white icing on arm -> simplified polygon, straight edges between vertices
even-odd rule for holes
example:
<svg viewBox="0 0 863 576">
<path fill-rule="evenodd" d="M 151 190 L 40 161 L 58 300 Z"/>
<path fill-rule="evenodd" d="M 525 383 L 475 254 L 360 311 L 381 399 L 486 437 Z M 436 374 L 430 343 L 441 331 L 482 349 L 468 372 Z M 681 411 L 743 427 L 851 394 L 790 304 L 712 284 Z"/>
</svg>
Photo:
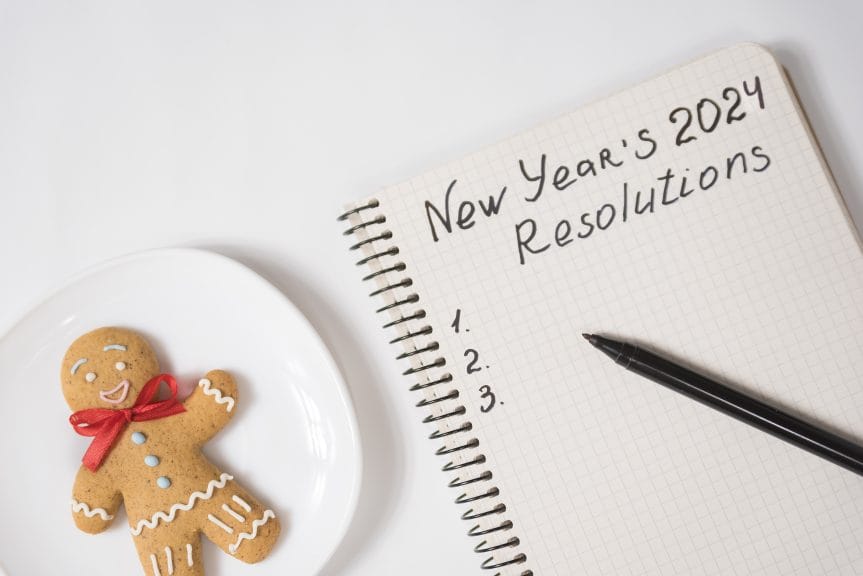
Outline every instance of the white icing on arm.
<svg viewBox="0 0 863 576">
<path fill-rule="evenodd" d="M 96 508 L 92 509 L 85 503 L 72 499 L 71 504 L 73 512 L 78 513 L 83 513 L 87 518 L 91 518 L 97 515 L 103 520 L 106 521 L 112 520 L 114 516 L 107 513 L 106 509 L 100 508 Z"/>
<path fill-rule="evenodd" d="M 234 406 L 235 402 L 233 398 L 227 395 L 223 395 L 221 391 L 215 388 L 212 388 L 212 384 L 210 380 L 206 378 L 204 378 L 199 381 L 198 386 L 202 388 L 205 395 L 213 396 L 217 404 L 227 404 L 226 411 L 231 412 Z"/>
</svg>

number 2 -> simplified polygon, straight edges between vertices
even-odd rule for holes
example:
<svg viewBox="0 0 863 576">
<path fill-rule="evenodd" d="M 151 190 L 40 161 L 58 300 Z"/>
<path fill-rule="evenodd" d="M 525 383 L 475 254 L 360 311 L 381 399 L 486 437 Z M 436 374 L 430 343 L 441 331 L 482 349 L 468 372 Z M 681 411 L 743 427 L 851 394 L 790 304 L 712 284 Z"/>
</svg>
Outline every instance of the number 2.
<svg viewBox="0 0 863 576">
<path fill-rule="evenodd" d="M 466 358 L 472 355 L 472 359 L 470 359 L 466 368 L 466 371 L 468 375 L 481 371 L 482 369 L 481 367 L 477 367 L 476 364 L 478 361 L 478 352 L 473 349 L 469 348 L 465 350 L 464 355 Z"/>
<path fill-rule="evenodd" d="M 731 107 L 729 108 L 727 116 L 727 123 L 730 124 L 733 122 L 743 120 L 746 116 L 746 112 L 742 112 L 736 115 L 735 112 L 741 105 L 741 97 L 739 91 L 733 87 L 728 87 L 723 90 L 722 96 L 725 101 L 732 101 Z M 733 102 L 731 96 L 733 94 Z"/>
<path fill-rule="evenodd" d="M 696 140 L 695 136 L 684 137 L 684 132 L 690 127 L 693 118 L 690 110 L 684 107 L 680 107 L 673 109 L 668 118 L 671 122 L 676 124 L 678 120 L 676 116 L 681 112 L 686 114 L 686 119 L 679 131 L 676 137 L 675 142 L 677 146 Z"/>
</svg>

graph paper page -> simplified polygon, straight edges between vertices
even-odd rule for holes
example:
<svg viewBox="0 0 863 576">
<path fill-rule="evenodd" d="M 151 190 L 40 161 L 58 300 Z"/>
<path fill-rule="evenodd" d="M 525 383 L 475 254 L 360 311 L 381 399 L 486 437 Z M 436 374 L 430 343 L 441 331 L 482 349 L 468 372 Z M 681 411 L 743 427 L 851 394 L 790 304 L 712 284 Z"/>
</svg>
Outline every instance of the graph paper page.
<svg viewBox="0 0 863 576">
<path fill-rule="evenodd" d="M 585 331 L 635 341 L 668 353 L 749 393 L 857 441 L 863 440 L 863 258 L 853 228 L 779 65 L 765 49 L 745 43 L 715 53 L 376 195 L 398 254 L 412 285 L 390 291 L 397 298 L 415 293 L 454 382 L 438 394 L 456 388 L 494 481 L 527 559 L 513 573 L 530 568 L 537 575 L 606 574 L 863 574 L 863 482 L 856 475 L 620 368 L 582 339 Z"/>
</svg>

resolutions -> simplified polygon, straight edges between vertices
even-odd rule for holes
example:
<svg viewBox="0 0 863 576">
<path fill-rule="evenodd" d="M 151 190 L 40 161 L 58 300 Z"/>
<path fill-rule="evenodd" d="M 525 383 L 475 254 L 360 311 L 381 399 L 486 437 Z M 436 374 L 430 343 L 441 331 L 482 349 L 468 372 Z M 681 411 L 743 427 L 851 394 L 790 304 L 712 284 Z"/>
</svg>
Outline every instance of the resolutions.
<svg viewBox="0 0 863 576">
<path fill-rule="evenodd" d="M 770 166 L 771 160 L 760 146 L 754 146 L 747 152 L 738 152 L 725 158 L 723 162 L 711 164 L 695 171 L 688 168 L 677 174 L 670 167 L 652 183 L 638 190 L 624 181 L 617 202 L 608 202 L 574 217 L 560 219 L 553 228 L 540 228 L 535 220 L 527 218 L 515 225 L 515 237 L 520 265 L 525 265 L 529 257 L 543 253 L 554 246 L 560 248 L 566 247 L 578 239 L 585 239 L 625 223 L 633 217 L 654 214 L 658 209 L 666 207 L 688 198 L 696 192 L 706 192 L 726 181 L 754 172 L 763 172 Z"/>
</svg>

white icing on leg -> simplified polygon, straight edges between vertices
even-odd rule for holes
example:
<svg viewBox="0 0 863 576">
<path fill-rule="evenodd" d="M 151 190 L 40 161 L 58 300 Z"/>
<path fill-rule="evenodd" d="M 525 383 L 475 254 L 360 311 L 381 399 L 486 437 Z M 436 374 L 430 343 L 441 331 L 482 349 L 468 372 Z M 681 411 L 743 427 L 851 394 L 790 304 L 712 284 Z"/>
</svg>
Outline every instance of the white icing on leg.
<svg viewBox="0 0 863 576">
<path fill-rule="evenodd" d="M 166 546 L 164 550 L 165 550 L 166 559 L 168 574 L 170 576 L 172 576 L 174 572 L 174 568 L 172 555 L 172 551 L 170 547 Z"/>
<path fill-rule="evenodd" d="M 187 563 L 189 567 L 190 567 L 194 566 L 192 545 L 189 543 L 186 544 Z"/>
<path fill-rule="evenodd" d="M 251 512 L 251 508 L 249 504 L 244 501 L 243 499 L 236 495 L 235 495 L 231 498 L 247 512 Z"/>
<path fill-rule="evenodd" d="M 161 572 L 160 572 L 156 557 L 154 554 L 150 554 L 150 558 L 153 569 L 153 572 L 154 576 L 161 576 Z"/>
<path fill-rule="evenodd" d="M 199 381 L 198 386 L 202 388 L 205 395 L 214 396 L 215 402 L 218 404 L 227 404 L 226 411 L 231 412 L 234 406 L 235 402 L 232 397 L 225 395 L 224 396 L 220 390 L 211 387 L 212 383 L 209 379 L 204 378 Z"/>
<path fill-rule="evenodd" d="M 253 521 L 251 533 L 241 533 L 238 537 L 235 543 L 229 546 L 229 551 L 232 555 L 236 553 L 243 540 L 252 540 L 256 538 L 258 533 L 258 528 L 267 523 L 269 519 L 274 519 L 275 516 L 272 510 L 267 509 L 261 518 Z"/>
<path fill-rule="evenodd" d="M 221 508 L 235 519 L 240 522 L 245 522 L 245 518 L 241 515 L 236 512 L 227 505 L 228 504 L 223 504 Z"/>
<path fill-rule="evenodd" d="M 228 481 L 234 478 L 226 473 L 222 473 L 219 480 L 211 480 L 208 484 L 206 493 L 196 491 L 191 494 L 187 503 L 183 504 L 179 503 L 172 505 L 167 514 L 162 511 L 158 511 L 149 519 L 142 519 L 138 521 L 135 528 L 129 528 L 133 536 L 139 536 L 144 528 L 155 528 L 160 520 L 167 524 L 173 522 L 178 512 L 191 510 L 198 500 L 207 500 L 211 499 L 216 489 L 220 489 L 224 487 Z"/>
<path fill-rule="evenodd" d="M 228 533 L 231 534 L 233 533 L 233 529 L 225 524 L 219 519 L 212 514 L 208 514 L 208 520 Z"/>
<path fill-rule="evenodd" d="M 71 504 L 73 512 L 78 513 L 83 513 L 87 518 L 91 518 L 97 515 L 103 520 L 106 521 L 112 520 L 114 516 L 108 514 L 106 510 L 102 508 L 94 508 L 92 509 L 85 503 L 72 499 Z"/>
</svg>

